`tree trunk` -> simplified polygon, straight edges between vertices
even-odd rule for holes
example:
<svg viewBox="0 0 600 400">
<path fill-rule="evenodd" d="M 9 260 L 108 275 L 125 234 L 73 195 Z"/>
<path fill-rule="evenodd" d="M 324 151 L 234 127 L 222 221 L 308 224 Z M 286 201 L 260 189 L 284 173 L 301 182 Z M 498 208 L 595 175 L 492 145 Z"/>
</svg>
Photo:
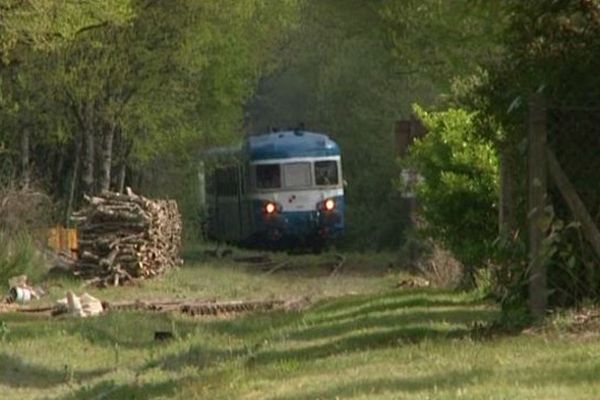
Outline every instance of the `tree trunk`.
<svg viewBox="0 0 600 400">
<path fill-rule="evenodd" d="M 56 160 L 53 166 L 54 172 L 53 181 L 56 182 L 56 192 L 58 196 L 62 197 L 65 195 L 65 191 L 69 184 L 68 177 L 63 174 L 63 171 L 67 157 L 66 153 L 65 148 L 61 146 L 57 151 Z"/>
<path fill-rule="evenodd" d="M 124 160 L 120 163 L 119 168 L 119 172 L 117 185 L 117 189 L 119 193 L 124 193 L 125 188 L 126 174 L 126 163 Z"/>
<path fill-rule="evenodd" d="M 113 124 L 107 124 L 102 131 L 102 145 L 100 157 L 100 169 L 99 184 L 98 186 L 99 192 L 104 192 L 110 190 L 113 144 L 116 126 Z"/>
<path fill-rule="evenodd" d="M 31 182 L 30 163 L 30 131 L 27 127 L 22 131 L 21 138 L 21 186 L 24 188 L 28 188 Z"/>
<path fill-rule="evenodd" d="M 82 189 L 85 194 L 94 194 L 94 190 L 95 152 L 95 140 L 93 132 L 90 126 L 87 123 L 82 133 L 83 148 L 82 169 Z"/>
<path fill-rule="evenodd" d="M 75 150 L 75 161 L 73 169 L 68 199 L 65 219 L 66 223 L 65 226 L 70 226 L 70 220 L 71 214 L 73 207 L 77 185 L 79 172 L 81 161 L 81 153 L 82 141 L 79 135 L 76 137 Z"/>
<path fill-rule="evenodd" d="M 115 132 L 114 143 L 116 162 L 118 166 L 118 173 L 114 180 L 115 189 L 120 193 L 124 193 L 127 175 L 127 161 L 133 145 L 132 141 L 124 137 L 122 131 L 119 126 Z"/>
</svg>

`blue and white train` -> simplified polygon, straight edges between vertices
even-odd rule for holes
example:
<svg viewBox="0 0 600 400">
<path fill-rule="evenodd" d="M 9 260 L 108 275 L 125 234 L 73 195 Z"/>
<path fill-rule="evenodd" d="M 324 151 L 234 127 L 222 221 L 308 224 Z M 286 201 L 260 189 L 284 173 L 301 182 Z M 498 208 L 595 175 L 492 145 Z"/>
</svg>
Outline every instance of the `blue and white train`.
<svg viewBox="0 0 600 400">
<path fill-rule="evenodd" d="M 203 156 L 203 168 L 200 174 L 201 194 L 205 218 L 205 232 L 209 238 L 220 241 L 245 244 L 294 246 L 301 245 L 319 247 L 331 240 L 339 238 L 344 233 L 344 182 L 342 174 L 340 147 L 326 135 L 302 130 L 276 132 L 247 137 L 239 147 L 214 149 Z"/>
</svg>

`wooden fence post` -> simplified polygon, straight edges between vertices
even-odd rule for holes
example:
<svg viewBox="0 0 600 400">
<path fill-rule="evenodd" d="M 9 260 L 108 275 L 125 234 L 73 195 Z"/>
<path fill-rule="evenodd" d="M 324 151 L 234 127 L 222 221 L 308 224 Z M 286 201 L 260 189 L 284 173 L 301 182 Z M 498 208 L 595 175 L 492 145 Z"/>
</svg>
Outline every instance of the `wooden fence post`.
<svg viewBox="0 0 600 400">
<path fill-rule="evenodd" d="M 546 151 L 547 141 L 545 100 L 541 94 L 536 94 L 531 97 L 529 104 L 528 149 L 528 227 L 529 249 L 529 309 L 534 318 L 544 318 L 547 304 L 547 284 L 546 267 L 544 263 L 542 252 L 542 243 L 544 236 L 542 225 L 546 203 L 547 189 L 547 178 Z"/>
</svg>

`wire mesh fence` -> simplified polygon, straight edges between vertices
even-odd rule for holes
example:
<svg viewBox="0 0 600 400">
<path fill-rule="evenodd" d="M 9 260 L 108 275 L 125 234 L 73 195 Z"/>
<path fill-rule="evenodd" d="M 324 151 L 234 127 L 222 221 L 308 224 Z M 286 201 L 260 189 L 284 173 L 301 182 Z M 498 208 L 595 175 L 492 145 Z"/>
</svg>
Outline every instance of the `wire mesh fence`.
<svg viewBox="0 0 600 400">
<path fill-rule="evenodd" d="M 548 104 L 547 114 L 548 147 L 553 153 L 575 190 L 596 224 L 600 224 L 600 107 L 584 105 L 556 105 Z M 551 190 L 551 201 L 557 212 L 566 211 L 560 196 L 556 196 L 555 190 Z"/>
<path fill-rule="evenodd" d="M 529 137 L 529 194 L 530 306 L 541 314 L 548 300 L 552 305 L 574 305 L 584 300 L 600 298 L 600 190 L 600 103 L 597 96 L 586 95 L 575 100 L 550 98 L 531 102 Z M 545 144 L 536 148 L 536 142 Z"/>
</svg>

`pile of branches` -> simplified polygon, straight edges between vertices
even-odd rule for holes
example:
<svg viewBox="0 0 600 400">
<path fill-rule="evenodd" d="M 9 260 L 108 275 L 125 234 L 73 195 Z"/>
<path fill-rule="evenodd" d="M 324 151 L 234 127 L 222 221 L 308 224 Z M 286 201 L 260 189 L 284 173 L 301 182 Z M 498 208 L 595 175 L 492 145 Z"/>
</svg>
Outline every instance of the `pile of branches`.
<svg viewBox="0 0 600 400">
<path fill-rule="evenodd" d="M 116 286 L 126 281 L 148 278 L 158 275 L 169 269 L 182 264 L 180 256 L 182 223 L 176 202 L 171 200 L 152 200 L 135 194 L 128 188 L 126 194 L 107 192 L 95 197 L 85 196 L 88 206 L 73 214 L 79 231 L 79 258 L 75 265 L 75 274 L 102 286 L 112 285 Z"/>
</svg>

